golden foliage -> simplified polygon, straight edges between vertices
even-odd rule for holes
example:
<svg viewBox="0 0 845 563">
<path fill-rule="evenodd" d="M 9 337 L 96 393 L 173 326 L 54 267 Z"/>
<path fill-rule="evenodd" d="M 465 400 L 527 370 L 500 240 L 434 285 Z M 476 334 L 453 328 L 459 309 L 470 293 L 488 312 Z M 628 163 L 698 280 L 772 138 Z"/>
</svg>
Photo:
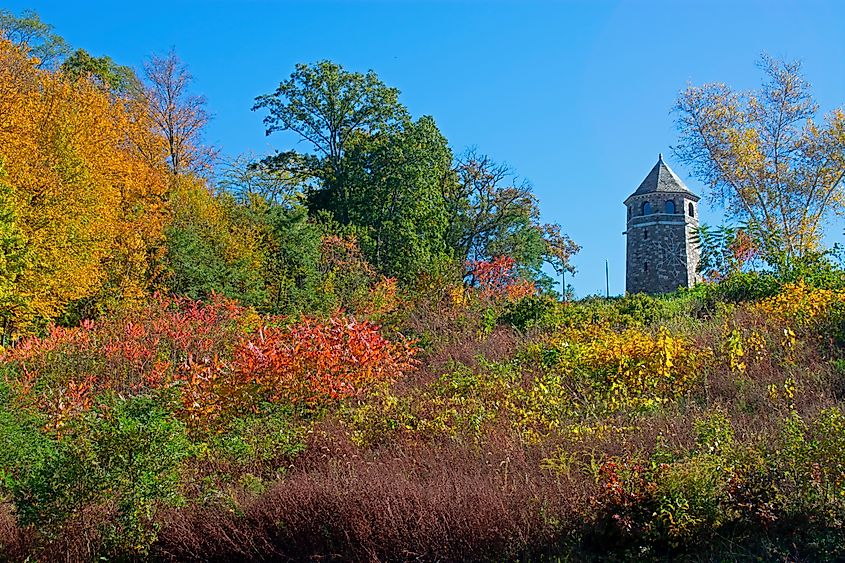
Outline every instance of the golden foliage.
<svg viewBox="0 0 845 563">
<path fill-rule="evenodd" d="M 99 298 L 104 301 L 141 298 L 155 275 L 152 258 L 161 245 L 167 178 L 164 168 L 160 165 L 163 145 L 151 132 L 145 110 L 133 101 L 116 97 L 85 80 L 71 82 L 60 73 L 38 69 L 34 60 L 7 41 L 0 40 L 0 156 L 17 221 L 25 241 L 28 260 L 16 280 L 17 301 L 2 311 L 7 327 L 25 328 L 33 319 L 56 317 L 68 303 L 85 298 Z"/>
<path fill-rule="evenodd" d="M 638 329 L 630 329 L 622 332 L 606 331 L 586 345 L 583 356 L 585 367 L 604 377 L 612 405 L 651 406 L 666 402 L 687 392 L 699 378 L 706 353 L 697 349 L 687 338 L 672 335 L 666 328 L 660 327 L 655 335 Z"/>
<path fill-rule="evenodd" d="M 784 330 L 792 331 L 788 326 L 806 327 L 820 320 L 828 314 L 834 306 L 845 303 L 845 291 L 841 290 L 820 289 L 807 286 L 802 280 L 797 283 L 785 285 L 778 294 L 759 303 L 755 306 L 765 317 L 786 325 Z"/>
</svg>

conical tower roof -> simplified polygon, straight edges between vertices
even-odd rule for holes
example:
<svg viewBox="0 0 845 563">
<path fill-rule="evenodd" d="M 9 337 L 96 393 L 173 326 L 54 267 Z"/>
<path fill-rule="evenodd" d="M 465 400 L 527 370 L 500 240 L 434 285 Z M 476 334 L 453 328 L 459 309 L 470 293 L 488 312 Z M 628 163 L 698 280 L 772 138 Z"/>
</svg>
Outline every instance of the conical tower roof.
<svg viewBox="0 0 845 563">
<path fill-rule="evenodd" d="M 684 183 L 666 164 L 660 153 L 658 161 L 634 193 L 625 200 L 625 205 L 633 197 L 655 193 L 681 193 L 697 202 L 700 198 L 690 190 Z"/>
</svg>

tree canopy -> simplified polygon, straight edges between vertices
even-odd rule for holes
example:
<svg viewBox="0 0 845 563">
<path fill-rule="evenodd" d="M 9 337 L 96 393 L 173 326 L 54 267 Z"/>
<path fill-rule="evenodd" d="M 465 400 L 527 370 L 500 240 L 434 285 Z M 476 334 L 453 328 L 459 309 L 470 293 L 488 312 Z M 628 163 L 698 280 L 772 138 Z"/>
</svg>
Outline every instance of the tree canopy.
<svg viewBox="0 0 845 563">
<path fill-rule="evenodd" d="M 54 32 L 54 27 L 40 19 L 39 15 L 31 10 L 25 10 L 18 17 L 9 11 L 0 9 L 0 35 L 7 40 L 25 49 L 32 56 L 36 59 L 32 62 L 37 66 L 53 67 L 64 57 L 69 54 L 70 48 L 66 41 Z"/>
<path fill-rule="evenodd" d="M 300 183 L 312 213 L 329 212 L 340 224 L 355 227 L 368 259 L 383 273 L 409 280 L 422 271 L 450 261 L 461 263 L 507 255 L 515 258 L 522 274 L 542 278 L 541 267 L 547 261 L 558 269 L 573 270 L 568 259 L 579 249 L 557 226 L 541 224 L 537 201 L 528 182 L 504 184 L 513 176 L 507 168 L 472 153 L 457 162 L 433 118 L 424 115 L 415 122 L 398 99 L 399 91 L 382 83 L 372 70 L 364 74 L 347 71 L 335 63 L 323 61 L 310 65 L 299 65 L 274 93 L 257 97 L 253 110 L 268 110 L 265 122 L 267 134 L 287 130 L 296 133 L 312 148 L 310 152 L 283 151 L 265 158 L 262 165 Z"/>
<path fill-rule="evenodd" d="M 290 130 L 309 143 L 313 152 L 300 159 L 307 174 L 320 180 L 322 189 L 337 192 L 332 195 L 341 201 L 341 212 L 345 211 L 351 197 L 345 180 L 344 157 L 348 142 L 357 133 L 373 134 L 394 129 L 409 119 L 407 111 L 398 101 L 399 91 L 383 84 L 372 70 L 364 74 L 346 71 L 338 64 L 325 60 L 312 65 L 298 64 L 288 79 L 280 83 L 275 92 L 257 97 L 253 110 L 266 109 L 269 113 L 264 119 L 267 135 L 280 131 Z M 349 218 L 342 215 L 344 223 Z"/>
<path fill-rule="evenodd" d="M 204 98 L 194 92 L 190 70 L 174 51 L 150 57 L 139 73 L 107 56 L 95 56 L 82 49 L 74 50 L 35 14 L 0 12 L 0 253 L 0 319 L 6 339 L 55 321 L 66 324 L 136 305 L 158 290 L 208 301 L 221 294 L 266 313 L 283 314 L 334 310 L 373 311 L 374 301 L 390 302 L 398 288 L 409 292 L 434 275 L 448 275 L 451 284 L 472 283 L 471 271 L 481 263 L 508 264 L 508 274 L 518 286 L 533 291 L 545 264 L 571 270 L 569 259 L 579 248 L 554 224 L 541 224 L 538 202 L 528 182 L 518 181 L 508 168 L 472 152 L 457 160 L 432 116 L 413 117 L 399 99 L 399 90 L 383 83 L 374 71 L 354 72 L 330 61 L 298 65 L 273 93 L 257 97 L 253 109 L 265 111 L 266 134 L 290 130 L 308 145 L 305 151 L 285 150 L 265 157 L 243 156 L 218 161 L 216 151 L 203 142 L 203 133 L 210 118 Z"/>
<path fill-rule="evenodd" d="M 62 73 L 37 68 L 37 60 L 8 41 L 0 40 L 0 103 L 4 121 L 0 127 L 0 158 L 3 162 L 3 210 L 11 255 L 17 255 L 16 245 L 23 244 L 25 260 L 14 262 L 16 300 L 7 300 L 2 315 L 15 326 L 34 318 L 56 318 L 69 303 L 98 296 L 104 299 L 137 299 L 146 293 L 155 277 L 151 260 L 161 242 L 167 184 L 160 163 L 151 162 L 126 142 L 127 135 L 149 146 L 160 146 L 141 107 L 116 99 L 88 80 L 68 81 Z"/>
<path fill-rule="evenodd" d="M 845 199 L 842 180 L 845 173 L 845 113 L 840 107 L 819 119 L 818 108 L 798 62 L 783 62 L 764 56 L 759 64 L 766 78 L 761 88 L 752 92 L 739 92 L 720 82 L 690 87 L 680 94 L 676 106 L 681 137 L 676 153 L 711 190 L 712 199 L 724 203 L 730 216 L 751 224 L 751 230 L 766 234 L 760 241 L 767 259 L 799 257 L 819 246 L 826 217 L 843 210 Z"/>
</svg>

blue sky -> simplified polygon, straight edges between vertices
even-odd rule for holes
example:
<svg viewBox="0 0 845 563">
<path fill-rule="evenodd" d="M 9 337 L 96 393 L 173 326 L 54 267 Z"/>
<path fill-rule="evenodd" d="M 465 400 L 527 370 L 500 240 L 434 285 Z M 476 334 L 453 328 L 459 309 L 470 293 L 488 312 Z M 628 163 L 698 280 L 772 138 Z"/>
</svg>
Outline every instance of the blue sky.
<svg viewBox="0 0 845 563">
<path fill-rule="evenodd" d="M 457 154 L 470 146 L 508 164 L 533 183 L 546 221 L 558 222 L 584 248 L 574 261 L 579 272 L 572 282 L 578 296 L 604 291 L 605 260 L 609 261 L 611 294 L 624 292 L 625 209 L 621 202 L 638 186 L 662 152 L 670 165 L 699 194 L 705 190 L 671 155 L 677 136 L 671 109 L 678 92 L 688 83 L 720 81 L 737 88 L 755 88 L 762 78 L 754 63 L 762 52 L 801 61 L 823 111 L 845 103 L 845 1 L 676 1 L 462 2 L 362 1 L 326 2 L 215 1 L 191 2 L 148 0 L 142 2 L 4 0 L 4 9 L 34 9 L 73 45 L 136 67 L 150 54 L 174 47 L 195 75 L 195 90 L 205 95 L 214 118 L 206 138 L 230 155 L 246 152 L 261 154 L 295 145 L 293 137 L 264 135 L 260 115 L 250 111 L 254 96 L 272 91 L 297 63 L 331 59 L 354 71 L 375 70 L 383 81 L 402 90 L 401 100 L 416 115 L 432 114 Z M 715 224 L 723 219 L 720 208 L 711 205 L 703 207 L 702 219 Z M 835 227 L 828 241 L 842 241 L 842 227 Z"/>
</svg>

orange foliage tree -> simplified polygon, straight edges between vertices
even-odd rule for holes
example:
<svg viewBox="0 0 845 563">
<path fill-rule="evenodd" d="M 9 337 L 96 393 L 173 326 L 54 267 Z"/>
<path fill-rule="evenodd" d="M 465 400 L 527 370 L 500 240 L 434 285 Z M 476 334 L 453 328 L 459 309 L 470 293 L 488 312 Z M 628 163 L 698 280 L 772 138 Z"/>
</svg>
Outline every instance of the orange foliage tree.
<svg viewBox="0 0 845 563">
<path fill-rule="evenodd" d="M 516 300 L 536 293 L 536 285 L 532 282 L 520 277 L 515 259 L 507 256 L 502 256 L 489 260 L 475 260 L 467 263 L 472 283 L 477 287 L 481 296 L 487 298 L 504 298 L 510 300 Z"/>
</svg>

